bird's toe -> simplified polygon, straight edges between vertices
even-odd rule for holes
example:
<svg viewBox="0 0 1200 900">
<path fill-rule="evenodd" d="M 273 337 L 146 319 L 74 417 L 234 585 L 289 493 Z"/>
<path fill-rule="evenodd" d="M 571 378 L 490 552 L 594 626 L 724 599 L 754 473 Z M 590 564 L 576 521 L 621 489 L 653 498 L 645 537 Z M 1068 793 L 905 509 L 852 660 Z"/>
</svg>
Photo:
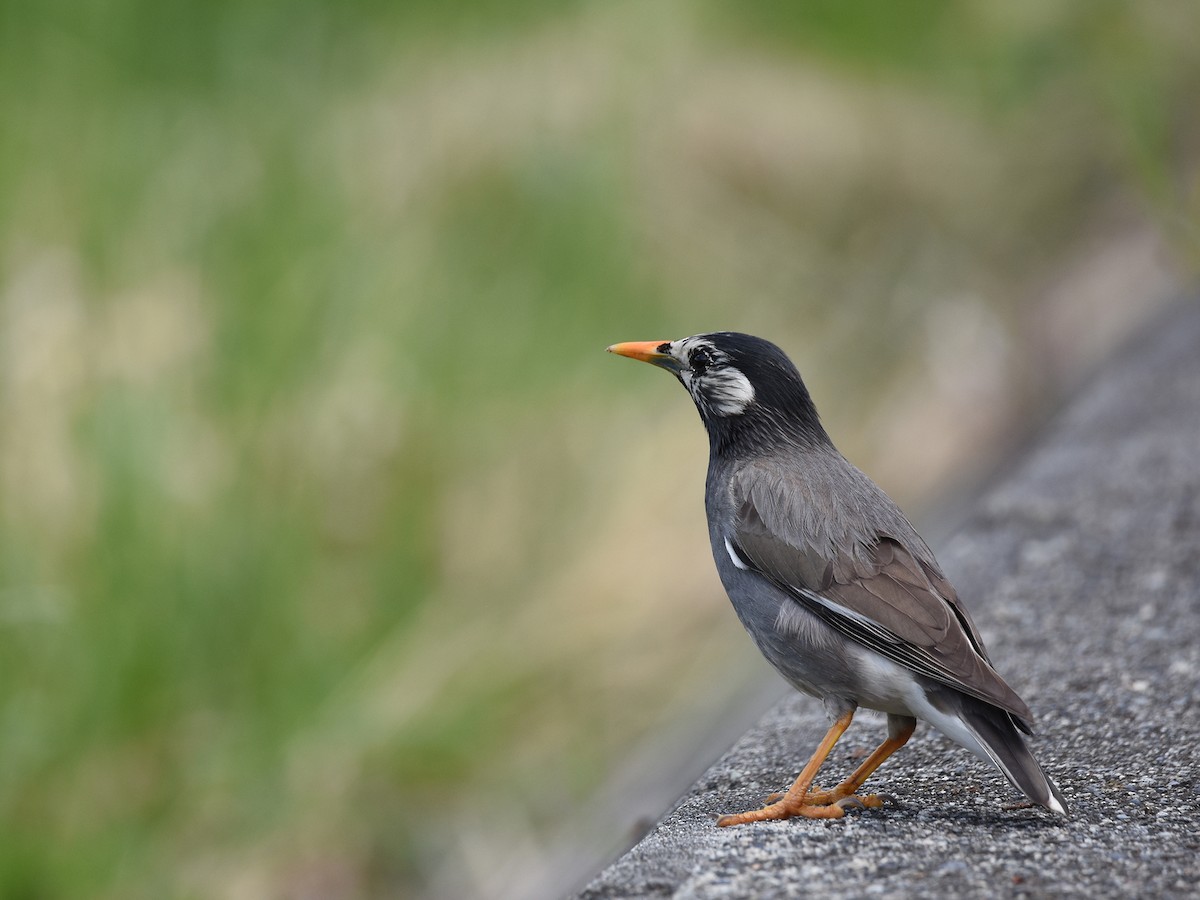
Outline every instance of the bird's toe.
<svg viewBox="0 0 1200 900">
<path fill-rule="evenodd" d="M 720 827 L 726 827 L 754 822 L 775 821 L 793 818 L 818 818 L 825 819 L 842 818 L 846 812 L 839 804 L 813 805 L 808 803 L 806 797 L 804 802 L 797 802 L 785 795 L 783 799 L 760 808 L 741 813 L 724 815 L 718 818 L 716 824 Z"/>
</svg>

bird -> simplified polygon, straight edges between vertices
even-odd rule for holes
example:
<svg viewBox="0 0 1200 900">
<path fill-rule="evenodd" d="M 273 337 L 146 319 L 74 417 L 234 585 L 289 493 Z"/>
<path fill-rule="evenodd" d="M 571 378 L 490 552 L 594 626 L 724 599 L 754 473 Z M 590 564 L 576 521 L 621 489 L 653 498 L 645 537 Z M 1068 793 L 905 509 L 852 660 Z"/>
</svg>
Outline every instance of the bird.
<svg viewBox="0 0 1200 900">
<path fill-rule="evenodd" d="M 762 807 L 718 818 L 719 827 L 792 818 L 839 819 L 847 809 L 881 808 L 885 795 L 862 793 L 862 786 L 878 767 L 910 739 L 920 719 L 994 766 L 1032 803 L 1066 817 L 1069 807 L 1062 793 L 1033 756 L 1024 737 L 1033 734 L 1032 711 L 993 667 L 977 627 L 927 545 L 894 501 L 834 447 L 796 365 L 769 340 L 735 332 L 713 332 L 673 340 L 617 343 L 607 348 L 610 353 L 653 364 L 673 374 L 689 392 L 707 432 L 709 448 L 705 503 L 711 547 L 719 577 L 743 626 L 768 662 L 797 690 L 821 699 L 832 725 L 787 792 L 770 796 Z M 814 785 L 818 771 L 861 707 L 887 714 L 887 737 L 848 777 L 828 791 Z"/>
</svg>

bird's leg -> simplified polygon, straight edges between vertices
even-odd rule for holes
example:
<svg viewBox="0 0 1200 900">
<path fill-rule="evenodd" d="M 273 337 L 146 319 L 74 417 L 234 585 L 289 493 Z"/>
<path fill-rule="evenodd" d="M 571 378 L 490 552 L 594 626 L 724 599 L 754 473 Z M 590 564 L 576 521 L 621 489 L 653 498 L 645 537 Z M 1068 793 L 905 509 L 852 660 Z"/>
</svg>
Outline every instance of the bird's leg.
<svg viewBox="0 0 1200 900">
<path fill-rule="evenodd" d="M 876 795 L 856 796 L 857 791 L 882 763 L 907 742 L 915 731 L 916 720 L 910 717 L 893 715 L 889 717 L 889 736 L 858 767 L 845 781 L 828 791 L 816 791 L 809 793 L 806 799 L 808 803 L 815 805 L 833 804 L 850 798 L 866 807 L 878 807 L 882 805 L 882 799 Z"/>
<path fill-rule="evenodd" d="M 845 811 L 839 806 L 830 803 L 816 804 L 811 802 L 809 790 L 818 771 L 837 742 L 853 720 L 854 711 L 850 710 L 837 718 L 831 726 L 822 741 L 791 787 L 779 800 L 761 808 L 741 813 L 721 816 L 716 825 L 723 827 L 759 821 L 777 820 L 800 816 L 812 818 L 841 818 Z"/>
</svg>

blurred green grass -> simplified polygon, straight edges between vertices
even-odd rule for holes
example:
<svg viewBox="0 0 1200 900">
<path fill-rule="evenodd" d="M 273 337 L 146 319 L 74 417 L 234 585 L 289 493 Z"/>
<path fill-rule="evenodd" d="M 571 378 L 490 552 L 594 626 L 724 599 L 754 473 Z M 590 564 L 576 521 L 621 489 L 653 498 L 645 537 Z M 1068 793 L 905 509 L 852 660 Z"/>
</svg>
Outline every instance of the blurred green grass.
<svg viewBox="0 0 1200 900">
<path fill-rule="evenodd" d="M 740 643 L 690 533 L 668 536 L 698 515 L 702 439 L 682 396 L 602 357 L 606 343 L 730 327 L 764 331 L 799 352 L 832 424 L 858 458 L 924 473 L 901 495 L 962 472 L 1057 371 L 1046 359 L 1041 286 L 1110 213 L 1157 233 L 1181 272 L 1194 265 L 1200 14 L 1184 3 L 850 4 L 250 3 L 108 2 L 7 4 L 0 13 L 0 635 L 0 891 L 6 896 L 387 896 L 541 885 L 487 869 L 488 852 L 457 820 L 547 848 L 632 744 L 704 693 L 720 695 L 721 665 Z M 911 392 L 929 392 L 940 323 L 963 318 L 957 361 L 998 346 L 993 380 L 958 403 L 998 407 L 969 442 L 932 452 L 900 425 Z M 652 604 L 627 574 L 673 581 L 683 562 L 698 567 Z M 1071 304 L 1054 340 L 1074 345 Z"/>
</svg>

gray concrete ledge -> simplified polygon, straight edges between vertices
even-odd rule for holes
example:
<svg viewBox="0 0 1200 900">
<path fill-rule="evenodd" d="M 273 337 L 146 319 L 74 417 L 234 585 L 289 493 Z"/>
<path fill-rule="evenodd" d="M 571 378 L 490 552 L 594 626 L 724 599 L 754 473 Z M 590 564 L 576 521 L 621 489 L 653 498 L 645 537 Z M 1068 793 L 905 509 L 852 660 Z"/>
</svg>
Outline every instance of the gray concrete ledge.
<svg viewBox="0 0 1200 900">
<path fill-rule="evenodd" d="M 787 699 L 738 742 L 646 837 L 581 891 L 582 900 L 622 897 L 694 898 L 892 895 L 937 897 L 1032 896 L 1200 896 L 1200 302 L 1176 308 L 1097 373 L 978 508 L 962 530 L 937 550 L 941 561 L 972 610 L 998 667 L 1033 708 L 1039 731 L 1031 746 L 1072 804 L 1072 818 L 1065 821 L 1041 810 L 1005 808 L 1019 798 L 1000 776 L 926 726 L 868 785 L 898 797 L 897 806 L 849 814 L 843 821 L 789 821 L 718 830 L 715 815 L 750 808 L 789 783 L 828 726 L 818 701 L 798 696 Z M 883 719 L 861 713 L 824 773 L 826 783 L 839 777 L 884 734 Z"/>
</svg>

